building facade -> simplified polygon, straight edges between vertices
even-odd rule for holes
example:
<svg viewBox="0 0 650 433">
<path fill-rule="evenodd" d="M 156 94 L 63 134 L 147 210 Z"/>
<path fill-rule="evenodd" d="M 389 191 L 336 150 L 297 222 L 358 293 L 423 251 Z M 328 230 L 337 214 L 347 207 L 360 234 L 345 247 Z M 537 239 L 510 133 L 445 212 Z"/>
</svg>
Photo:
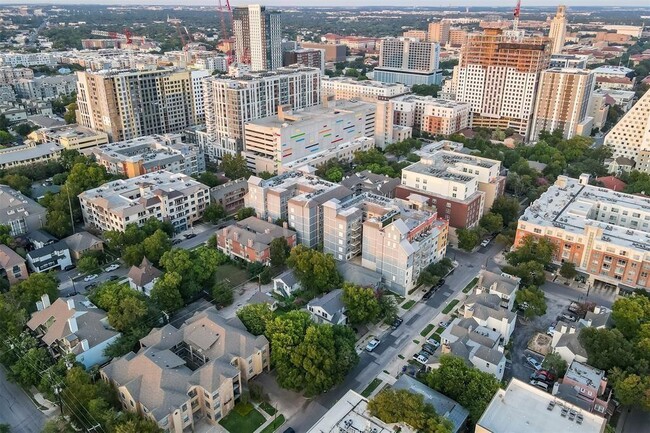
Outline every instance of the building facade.
<svg viewBox="0 0 650 433">
<path fill-rule="evenodd" d="M 124 231 L 128 224 L 141 225 L 150 218 L 170 221 L 178 232 L 191 227 L 194 222 L 201 218 L 203 211 L 210 201 L 209 188 L 185 174 L 160 171 L 124 180 L 118 180 L 105 184 L 100 187 L 82 192 L 79 196 L 84 222 L 88 226 L 103 230 L 111 230 Z"/>
<path fill-rule="evenodd" d="M 531 140 L 537 140 L 541 131 L 547 131 L 551 132 L 561 128 L 563 132 L 563 137 L 569 139 L 576 135 L 589 136 L 593 125 L 593 119 L 589 115 L 589 107 L 591 95 L 595 85 L 594 75 L 590 71 L 581 69 L 553 68 L 541 72 L 539 87 L 530 136 Z"/>
<path fill-rule="evenodd" d="M 565 43 L 567 22 L 566 10 L 566 6 L 562 5 L 559 5 L 555 16 L 551 22 L 549 36 L 552 45 L 551 50 L 552 55 L 561 53 Z"/>
<path fill-rule="evenodd" d="M 300 46 L 305 49 L 321 49 L 325 51 L 325 62 L 344 62 L 346 58 L 346 46 L 341 44 L 325 43 L 306 42 L 302 42 Z"/>
<path fill-rule="evenodd" d="M 320 69 L 322 74 L 324 73 L 325 63 L 325 51 L 322 49 L 313 49 L 301 48 L 296 50 L 286 51 L 283 54 L 283 65 L 287 66 L 295 64 L 301 65 L 307 67 Z"/>
<path fill-rule="evenodd" d="M 42 143 L 53 142 L 67 150 L 79 150 L 98 146 L 108 144 L 108 134 L 104 132 L 100 132 L 75 124 L 68 125 L 49 128 L 42 128 L 31 133 L 28 137 L 37 142 Z"/>
<path fill-rule="evenodd" d="M 235 42 L 235 55 L 238 63 L 250 64 L 252 71 L 259 71 L 274 70 L 282 66 L 282 40 L 280 11 L 267 11 L 264 6 L 256 5 L 249 5 L 244 7 L 234 7 L 233 12 L 233 31 Z"/>
<path fill-rule="evenodd" d="M 443 46 L 448 44 L 450 40 L 450 21 L 443 19 L 441 21 L 429 23 L 428 28 L 428 41 L 437 43 Z"/>
<path fill-rule="evenodd" d="M 19 192 L 6 185 L 0 185 L 0 225 L 9 226 L 11 236 L 17 236 L 29 233 L 43 227 L 46 222 L 46 209 L 35 201 Z"/>
<path fill-rule="evenodd" d="M 643 159 L 646 160 L 650 154 L 650 116 L 648 116 L 648 110 L 650 110 L 650 91 L 647 91 L 637 102 L 610 130 L 605 137 L 604 144 L 611 149 L 613 158 L 620 156 L 629 158 L 635 161 Z M 640 170 L 648 172 L 648 166 L 644 163 Z"/>
<path fill-rule="evenodd" d="M 379 65 L 374 69 L 373 76 L 375 80 L 390 83 L 401 83 L 406 85 L 423 84 L 440 84 L 442 76 L 439 70 L 439 61 L 440 47 L 439 43 L 422 41 L 418 39 L 400 37 L 402 38 L 388 38 L 382 39 L 379 55 Z"/>
<path fill-rule="evenodd" d="M 58 159 L 63 149 L 63 148 L 54 143 L 49 142 L 44 144 L 36 145 L 32 143 L 0 149 L 0 169 L 5 169 L 37 163 L 44 163 L 49 161 Z"/>
<path fill-rule="evenodd" d="M 347 100 L 354 99 L 370 102 L 374 102 L 391 98 L 408 92 L 408 87 L 399 83 L 385 83 L 377 81 L 359 81 L 350 77 L 324 77 L 321 83 L 322 98 L 325 99 L 329 97 L 336 99 L 343 99 Z"/>
</svg>

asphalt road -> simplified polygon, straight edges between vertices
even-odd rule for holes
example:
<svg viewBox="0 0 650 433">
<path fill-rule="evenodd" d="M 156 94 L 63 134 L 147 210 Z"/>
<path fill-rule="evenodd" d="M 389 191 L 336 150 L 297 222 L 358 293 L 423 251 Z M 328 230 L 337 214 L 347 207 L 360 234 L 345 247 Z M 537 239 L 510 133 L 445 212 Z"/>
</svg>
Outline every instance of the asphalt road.
<svg viewBox="0 0 650 433">
<path fill-rule="evenodd" d="M 10 425 L 12 433 L 40 433 L 45 422 L 46 418 L 44 414 L 36 408 L 34 404 L 21 388 L 17 385 L 9 382 L 6 378 L 4 368 L 0 368 L 0 424 L 4 423 Z"/>
</svg>

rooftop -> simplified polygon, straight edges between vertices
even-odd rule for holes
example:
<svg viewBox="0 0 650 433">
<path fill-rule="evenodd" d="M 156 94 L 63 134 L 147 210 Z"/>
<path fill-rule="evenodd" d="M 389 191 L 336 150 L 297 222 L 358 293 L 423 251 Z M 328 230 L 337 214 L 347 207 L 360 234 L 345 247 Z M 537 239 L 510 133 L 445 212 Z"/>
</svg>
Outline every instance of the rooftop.
<svg viewBox="0 0 650 433">
<path fill-rule="evenodd" d="M 338 100 L 334 106 L 327 107 L 325 106 L 316 106 L 297 111 L 285 112 L 282 119 L 278 113 L 278 116 L 270 116 L 260 119 L 252 120 L 246 125 L 279 128 L 279 129 L 304 123 L 313 123 L 323 121 L 328 122 L 334 122 L 339 118 L 345 116 L 355 115 L 357 110 L 373 111 L 374 113 L 375 108 L 374 104 L 353 100 Z"/>
<path fill-rule="evenodd" d="M 8 166 L 18 162 L 20 162 L 37 158 L 48 157 L 61 152 L 63 148 L 54 143 L 49 142 L 37 145 L 29 144 L 10 147 L 4 149 L 0 149 L 0 165 L 4 166 Z"/>
<path fill-rule="evenodd" d="M 364 87 L 373 88 L 397 88 L 406 90 L 406 86 L 400 83 L 386 83 L 378 81 L 369 80 L 359 81 L 356 78 L 340 76 L 342 77 L 337 77 L 323 78 L 322 83 L 325 84 L 325 83 L 346 84 Z"/>
<path fill-rule="evenodd" d="M 635 71 L 634 70 L 626 67 L 621 66 L 609 65 L 604 65 L 599 67 L 592 70 L 594 74 L 598 75 L 599 74 L 613 74 L 618 75 L 625 76 Z"/>
<path fill-rule="evenodd" d="M 118 164 L 125 162 L 129 162 L 133 163 L 142 162 L 143 166 L 149 169 L 159 167 L 162 161 L 167 161 L 176 159 L 180 161 L 184 157 L 189 155 L 195 152 L 195 145 L 188 144 L 180 142 L 180 134 L 168 134 L 166 135 L 158 135 L 144 136 L 129 140 L 102 145 L 94 148 L 93 152 L 99 157 Z"/>
<path fill-rule="evenodd" d="M 251 82 L 268 80 L 273 78 L 294 75 L 303 72 L 320 73 L 320 69 L 316 68 L 311 68 L 298 65 L 285 66 L 272 71 L 247 72 L 243 76 L 235 78 L 231 77 L 211 77 L 206 79 L 206 82 L 218 82 L 226 84 L 232 89 L 240 89 L 248 87 Z"/>
<path fill-rule="evenodd" d="M 44 221 L 45 208 L 40 205 L 32 199 L 27 197 L 21 193 L 5 185 L 0 185 L 0 224 L 6 224 L 10 221 L 36 214 L 43 214 L 43 223 Z"/>
<path fill-rule="evenodd" d="M 94 137 L 98 135 L 107 135 L 104 133 L 95 131 L 89 128 L 75 124 L 70 125 L 50 127 L 37 132 L 44 134 L 49 140 L 74 139 Z"/>
<path fill-rule="evenodd" d="M 17 265 L 25 264 L 25 260 L 19 255 L 4 244 L 0 244 L 0 268 L 6 269 L 10 269 Z"/>
<path fill-rule="evenodd" d="M 97 237 L 86 231 L 81 231 L 63 239 L 63 240 L 67 245 L 70 250 L 75 251 L 82 252 L 87 250 L 98 244 L 103 244 L 103 241 Z"/>
<path fill-rule="evenodd" d="M 248 246 L 258 252 L 265 250 L 271 243 L 273 239 L 281 237 L 288 238 L 294 235 L 294 231 L 257 218 L 252 216 L 225 227 L 219 232 L 228 238 L 236 238 L 240 244 L 248 244 Z"/>
<path fill-rule="evenodd" d="M 601 385 L 601 381 L 605 378 L 605 372 L 583 363 L 574 360 L 569 366 L 564 377 L 584 385 L 598 389 Z"/>
<path fill-rule="evenodd" d="M 435 98 L 431 96 L 421 96 L 413 94 L 404 95 L 398 96 L 391 98 L 391 101 L 396 102 L 417 102 L 435 106 L 440 107 L 449 108 L 453 108 L 461 106 L 465 106 L 469 107 L 468 103 L 452 100 L 448 100 L 439 98 Z M 392 69 L 390 68 L 376 68 L 379 69 Z"/>
<path fill-rule="evenodd" d="M 585 411 L 546 392 L 513 378 L 505 390 L 499 389 L 476 425 L 492 433 L 519 433 L 524 432 L 547 433 L 599 433 L 603 431 L 606 420 L 603 418 Z"/>
<path fill-rule="evenodd" d="M 475 177 L 470 175 L 454 173 L 447 171 L 446 167 L 439 165 L 432 165 L 421 162 L 417 162 L 403 169 L 402 171 L 428 175 L 454 182 L 467 184 L 475 182 Z"/>
</svg>

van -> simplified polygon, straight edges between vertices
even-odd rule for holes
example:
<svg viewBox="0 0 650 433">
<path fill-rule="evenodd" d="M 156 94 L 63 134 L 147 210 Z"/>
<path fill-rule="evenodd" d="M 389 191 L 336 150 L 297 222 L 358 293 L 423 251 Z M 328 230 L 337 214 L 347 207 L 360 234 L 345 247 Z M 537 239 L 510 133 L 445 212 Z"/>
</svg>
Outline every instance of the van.
<svg viewBox="0 0 650 433">
<path fill-rule="evenodd" d="M 543 381 L 534 379 L 529 382 L 532 385 L 544 390 L 548 392 L 549 390 L 549 384 Z"/>
</svg>

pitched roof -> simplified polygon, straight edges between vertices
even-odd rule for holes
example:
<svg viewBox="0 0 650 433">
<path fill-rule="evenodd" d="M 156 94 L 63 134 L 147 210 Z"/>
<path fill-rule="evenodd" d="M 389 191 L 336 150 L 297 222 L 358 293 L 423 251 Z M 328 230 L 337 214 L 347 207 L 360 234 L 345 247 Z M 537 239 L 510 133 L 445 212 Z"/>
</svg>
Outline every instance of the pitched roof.
<svg viewBox="0 0 650 433">
<path fill-rule="evenodd" d="M 519 285 L 520 279 L 515 277 L 512 278 L 491 272 L 486 270 L 481 270 L 481 285 L 487 289 L 496 291 L 499 293 L 506 295 L 512 295 Z"/>
<path fill-rule="evenodd" d="M 382 276 L 377 272 L 352 263 L 343 261 L 336 261 L 336 266 L 344 281 L 353 283 L 362 287 L 371 287 L 375 286 L 381 282 Z"/>
<path fill-rule="evenodd" d="M 19 255 L 10 248 L 4 244 L 0 244 L 0 266 L 4 269 L 8 269 L 12 268 L 17 265 L 24 264 L 25 260 Z"/>
<path fill-rule="evenodd" d="M 574 333 L 570 334 L 566 333 L 561 336 L 558 341 L 555 347 L 556 349 L 559 347 L 565 347 L 571 351 L 575 355 L 579 355 L 586 358 L 587 356 L 587 352 L 580 343 L 578 337 L 580 333 Z"/>
<path fill-rule="evenodd" d="M 292 270 L 288 270 L 273 279 L 278 280 L 283 282 L 285 284 L 290 287 L 293 287 L 298 281 Z"/>
<path fill-rule="evenodd" d="M 102 240 L 97 237 L 86 231 L 81 231 L 63 239 L 63 240 L 68 246 L 70 250 L 75 251 L 84 251 L 89 249 L 93 247 L 98 244 L 103 244 Z"/>
<path fill-rule="evenodd" d="M 314 299 L 308 303 L 308 306 L 315 307 L 319 307 L 325 311 L 332 316 L 341 311 L 344 307 L 342 299 L 343 290 L 337 289 L 326 294 L 319 298 Z"/>
<path fill-rule="evenodd" d="M 598 182 L 602 183 L 605 188 L 616 191 L 623 191 L 627 185 L 626 183 L 619 179 L 614 176 L 606 176 L 602 177 L 595 178 Z"/>
<path fill-rule="evenodd" d="M 270 305 L 276 302 L 277 302 L 269 293 L 259 292 L 260 291 L 255 291 L 255 293 L 249 298 L 248 303 L 251 304 L 268 304 Z"/>
<path fill-rule="evenodd" d="M 153 266 L 151 262 L 144 256 L 140 266 L 132 266 L 128 274 L 128 278 L 132 280 L 135 285 L 139 287 L 143 287 L 162 275 L 162 272 Z"/>
<path fill-rule="evenodd" d="M 52 243 L 31 251 L 27 253 L 30 258 L 34 259 L 46 256 L 51 254 L 55 252 L 61 251 L 68 250 L 66 243 L 62 241 L 57 241 L 59 242 Z"/>
</svg>

